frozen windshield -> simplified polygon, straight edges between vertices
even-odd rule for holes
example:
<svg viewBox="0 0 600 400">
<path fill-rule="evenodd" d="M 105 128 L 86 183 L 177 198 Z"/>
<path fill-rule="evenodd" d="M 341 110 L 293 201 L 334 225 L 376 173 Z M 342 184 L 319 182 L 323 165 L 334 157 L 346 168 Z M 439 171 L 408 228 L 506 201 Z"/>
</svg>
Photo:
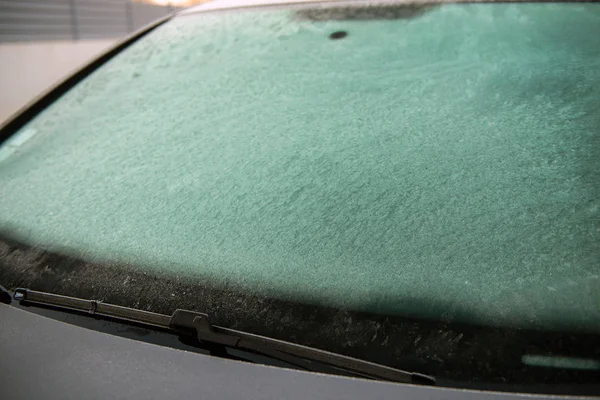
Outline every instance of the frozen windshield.
<svg viewBox="0 0 600 400">
<path fill-rule="evenodd" d="M 371 311 L 433 317 L 453 317 L 476 322 L 600 327 L 600 180 L 600 93 L 600 8 L 593 5 L 481 5 L 438 6 L 390 19 L 330 19 L 325 12 L 277 11 L 185 16 L 171 21 L 115 58 L 31 122 L 3 148 L 0 172 L 0 222 L 31 242 L 73 250 L 102 259 L 122 261 L 157 271 L 228 283 L 277 296 Z M 340 30 L 348 36 L 334 40 L 329 35 Z"/>
<path fill-rule="evenodd" d="M 125 266 L 146 276 L 166 276 L 180 283 L 193 281 L 301 304 L 385 315 L 503 327 L 584 332 L 600 332 L 600 7 L 592 4 L 473 4 L 418 7 L 368 8 L 361 11 L 288 8 L 188 14 L 172 19 L 115 57 L 19 130 L 0 149 L 0 226 L 21 242 L 94 262 Z M 118 285 L 141 296 L 145 290 L 127 277 Z"/>
</svg>

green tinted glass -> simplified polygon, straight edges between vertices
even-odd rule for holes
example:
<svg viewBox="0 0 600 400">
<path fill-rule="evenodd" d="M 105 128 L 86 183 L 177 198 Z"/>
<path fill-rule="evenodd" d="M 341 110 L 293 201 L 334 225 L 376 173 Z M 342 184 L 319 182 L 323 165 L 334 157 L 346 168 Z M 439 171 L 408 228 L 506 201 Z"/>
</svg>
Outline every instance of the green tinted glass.
<svg viewBox="0 0 600 400">
<path fill-rule="evenodd" d="M 339 18 L 326 13 L 279 10 L 181 16 L 163 26 L 110 61 L 27 125 L 0 149 L 0 224 L 28 241 L 98 259 L 125 262 L 188 279 L 200 278 L 282 298 L 385 313 L 493 324 L 578 329 L 600 329 L 600 77 L 600 6 L 556 4 L 479 4 L 429 7 L 384 18 Z"/>
</svg>

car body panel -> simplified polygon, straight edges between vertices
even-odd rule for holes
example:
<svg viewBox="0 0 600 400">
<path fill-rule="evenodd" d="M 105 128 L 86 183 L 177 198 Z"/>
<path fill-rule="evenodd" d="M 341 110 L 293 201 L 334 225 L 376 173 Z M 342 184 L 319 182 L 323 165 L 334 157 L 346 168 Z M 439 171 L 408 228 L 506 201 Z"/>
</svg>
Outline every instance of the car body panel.
<svg viewBox="0 0 600 400">
<path fill-rule="evenodd" d="M 2 323 L 0 331 L 0 398 L 7 399 L 35 398 L 54 399 L 150 399 L 154 398 L 251 399 L 369 399 L 447 399 L 451 400 L 536 399 L 548 398 L 548 395 L 524 395 L 441 388 L 383 382 L 297 371 L 218 358 L 126 339 L 64 323 L 7 305 L 0 304 L 0 319 Z"/>
</svg>

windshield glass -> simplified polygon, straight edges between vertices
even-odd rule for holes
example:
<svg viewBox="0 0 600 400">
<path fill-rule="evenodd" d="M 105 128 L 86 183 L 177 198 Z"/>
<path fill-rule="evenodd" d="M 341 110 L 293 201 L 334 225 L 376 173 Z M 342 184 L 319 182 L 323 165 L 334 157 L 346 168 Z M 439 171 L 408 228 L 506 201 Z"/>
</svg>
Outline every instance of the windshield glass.
<svg viewBox="0 0 600 400">
<path fill-rule="evenodd" d="M 162 292 L 147 282 L 148 277 L 238 294 L 289 302 L 295 307 L 322 307 L 350 312 L 489 327 L 589 334 L 600 332 L 600 91 L 600 7 L 593 4 L 461 4 L 354 8 L 288 8 L 188 14 L 174 18 L 123 51 L 20 129 L 0 148 L 0 223 L 5 237 L 33 247 L 17 255 L 12 244 L 3 244 L 5 285 L 36 285 L 55 292 L 82 293 L 100 287 L 113 296 L 128 292 L 120 303 L 154 309 L 145 292 L 193 303 L 199 292 Z M 14 265 L 37 261 L 42 250 L 94 264 L 94 274 L 81 275 L 72 262 L 37 267 L 25 273 Z M 249 312 L 275 322 L 283 316 L 257 306 Z M 278 331 L 288 341 L 301 335 L 301 325 L 293 333 Z M 41 278 L 62 270 L 55 284 Z M 361 348 L 355 332 L 346 347 Z M 430 342 L 420 356 L 437 355 Z"/>
</svg>

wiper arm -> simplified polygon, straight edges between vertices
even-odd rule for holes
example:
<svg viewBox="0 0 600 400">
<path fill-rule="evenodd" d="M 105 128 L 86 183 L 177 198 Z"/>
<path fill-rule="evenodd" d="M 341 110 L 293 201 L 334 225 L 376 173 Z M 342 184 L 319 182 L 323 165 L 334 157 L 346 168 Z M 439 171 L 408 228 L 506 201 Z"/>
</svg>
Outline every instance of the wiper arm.
<svg viewBox="0 0 600 400">
<path fill-rule="evenodd" d="M 404 371 L 378 364 L 322 350 L 262 336 L 213 325 L 207 314 L 186 310 L 177 309 L 171 316 L 125 307 L 104 303 L 100 301 L 82 299 L 19 288 L 15 290 L 14 299 L 25 304 L 36 304 L 88 313 L 92 316 L 108 317 L 116 320 L 134 322 L 170 330 L 180 334 L 193 334 L 200 342 L 253 352 L 277 359 L 287 361 L 286 354 L 303 359 L 317 362 L 367 378 L 406 383 L 434 385 L 435 379 L 426 375 Z"/>
</svg>

